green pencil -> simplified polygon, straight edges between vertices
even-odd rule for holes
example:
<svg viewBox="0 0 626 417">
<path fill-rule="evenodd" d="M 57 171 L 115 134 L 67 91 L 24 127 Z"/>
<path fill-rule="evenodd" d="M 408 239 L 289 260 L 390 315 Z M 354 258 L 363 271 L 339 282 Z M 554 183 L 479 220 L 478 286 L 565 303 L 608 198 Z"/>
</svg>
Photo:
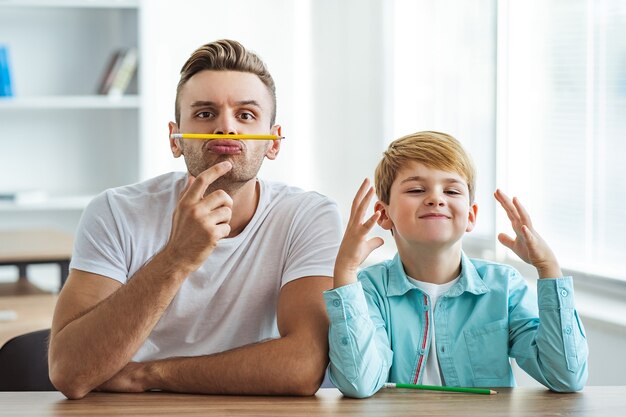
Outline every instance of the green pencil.
<svg viewBox="0 0 626 417">
<path fill-rule="evenodd" d="M 427 385 L 407 384 L 397 383 L 385 383 L 384 386 L 386 388 L 401 388 L 412 389 L 425 390 L 442 391 L 455 392 L 470 393 L 488 395 L 492 395 L 497 394 L 497 391 L 486 389 L 466 387 L 439 386 Z"/>
</svg>

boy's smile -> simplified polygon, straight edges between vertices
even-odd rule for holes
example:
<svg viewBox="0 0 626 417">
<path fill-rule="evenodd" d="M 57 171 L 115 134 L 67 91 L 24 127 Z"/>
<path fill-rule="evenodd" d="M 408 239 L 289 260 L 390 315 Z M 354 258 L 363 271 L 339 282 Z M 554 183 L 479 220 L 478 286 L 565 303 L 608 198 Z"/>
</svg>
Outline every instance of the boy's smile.
<svg viewBox="0 0 626 417">
<path fill-rule="evenodd" d="M 476 204 L 470 204 L 467 181 L 457 173 L 433 168 L 410 160 L 399 172 L 391 187 L 389 204 L 377 203 L 378 208 L 384 210 L 379 223 L 384 229 L 391 229 L 398 245 L 419 246 L 423 245 L 452 246 L 459 242 L 463 235 L 474 228 L 476 217 Z"/>
</svg>

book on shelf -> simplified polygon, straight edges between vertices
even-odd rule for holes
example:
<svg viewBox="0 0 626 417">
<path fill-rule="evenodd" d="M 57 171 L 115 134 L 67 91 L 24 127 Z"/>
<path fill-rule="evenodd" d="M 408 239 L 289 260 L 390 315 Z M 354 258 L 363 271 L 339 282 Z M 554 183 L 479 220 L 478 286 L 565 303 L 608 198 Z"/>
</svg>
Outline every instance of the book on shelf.
<svg viewBox="0 0 626 417">
<path fill-rule="evenodd" d="M 137 69 L 138 57 L 136 47 L 117 49 L 111 56 L 101 80 L 98 93 L 102 95 L 106 95 L 114 97 L 119 97 L 125 93 Z"/>
<path fill-rule="evenodd" d="M 13 96 L 13 92 L 11 74 L 10 64 L 9 59 L 8 46 L 0 43 L 0 97 L 9 97 Z"/>
<path fill-rule="evenodd" d="M 48 200 L 48 196 L 45 191 L 37 189 L 30 189 L 10 190 L 0 189 L 0 203 L 25 204 L 33 204 L 42 203 Z"/>
</svg>

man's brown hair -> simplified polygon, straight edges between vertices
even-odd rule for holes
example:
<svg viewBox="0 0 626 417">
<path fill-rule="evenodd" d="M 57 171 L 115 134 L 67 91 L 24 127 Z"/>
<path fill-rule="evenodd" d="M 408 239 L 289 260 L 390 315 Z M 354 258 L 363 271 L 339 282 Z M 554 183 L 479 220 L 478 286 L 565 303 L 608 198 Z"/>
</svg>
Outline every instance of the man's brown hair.
<svg viewBox="0 0 626 417">
<path fill-rule="evenodd" d="M 180 109 L 179 96 L 183 87 L 189 79 L 199 72 L 206 70 L 219 71 L 233 71 L 251 73 L 257 75 L 269 91 L 272 101 L 273 106 L 270 125 L 274 126 L 276 115 L 276 100 L 275 85 L 272 77 L 263 61 L 254 53 L 246 49 L 243 45 L 236 41 L 227 39 L 222 39 L 204 45 L 195 50 L 182 67 L 180 73 L 180 80 L 177 87 L 175 105 L 175 113 L 176 123 L 180 124 Z"/>
</svg>

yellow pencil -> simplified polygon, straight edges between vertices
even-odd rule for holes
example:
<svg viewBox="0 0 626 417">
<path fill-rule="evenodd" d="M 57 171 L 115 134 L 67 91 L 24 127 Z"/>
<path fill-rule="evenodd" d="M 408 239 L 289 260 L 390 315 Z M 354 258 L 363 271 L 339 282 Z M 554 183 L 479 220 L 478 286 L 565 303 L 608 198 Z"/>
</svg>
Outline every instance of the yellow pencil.
<svg viewBox="0 0 626 417">
<path fill-rule="evenodd" d="M 204 140 L 227 139 L 256 140 L 273 140 L 284 139 L 284 137 L 275 135 L 246 134 L 203 134 L 181 133 L 176 133 L 169 136 L 173 139 L 199 139 Z"/>
</svg>

